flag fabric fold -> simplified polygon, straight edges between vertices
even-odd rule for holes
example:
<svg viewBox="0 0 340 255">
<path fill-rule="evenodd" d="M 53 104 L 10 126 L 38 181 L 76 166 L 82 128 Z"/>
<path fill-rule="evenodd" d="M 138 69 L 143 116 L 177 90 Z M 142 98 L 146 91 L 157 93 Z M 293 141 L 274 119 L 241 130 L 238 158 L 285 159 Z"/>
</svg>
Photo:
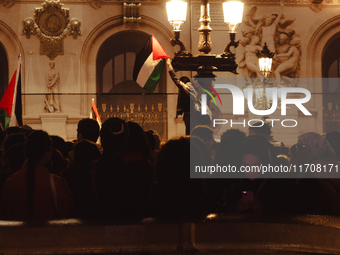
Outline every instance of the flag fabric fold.
<svg viewBox="0 0 340 255">
<path fill-rule="evenodd" d="M 143 88 L 151 92 L 154 91 L 160 79 L 163 70 L 166 64 L 166 59 L 170 58 L 160 44 L 152 34 L 149 39 L 140 52 L 136 56 L 135 64 L 133 72 L 133 79 Z"/>
<path fill-rule="evenodd" d="M 21 65 L 19 64 L 17 69 L 14 74 L 2 98 L 0 102 L 0 115 L 1 121 L 5 129 L 9 127 L 16 126 L 23 126 L 22 117 L 22 110 L 21 87 Z"/>
<path fill-rule="evenodd" d="M 96 120 L 101 128 L 102 123 L 100 117 L 96 106 L 94 102 L 94 99 L 92 99 L 92 108 L 90 116 L 90 118 L 95 119 L 96 119 Z"/>
</svg>

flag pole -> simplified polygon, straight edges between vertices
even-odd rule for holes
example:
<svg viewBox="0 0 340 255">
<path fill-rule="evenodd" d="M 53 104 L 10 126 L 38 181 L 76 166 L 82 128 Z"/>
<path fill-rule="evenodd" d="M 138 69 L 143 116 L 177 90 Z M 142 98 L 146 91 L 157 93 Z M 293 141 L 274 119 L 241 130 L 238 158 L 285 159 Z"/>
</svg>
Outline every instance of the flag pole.
<svg viewBox="0 0 340 255">
<path fill-rule="evenodd" d="M 92 98 L 91 105 L 90 115 L 90 119 L 93 119 L 93 113 L 92 106 L 92 102 L 94 102 L 94 98 Z"/>
<path fill-rule="evenodd" d="M 102 124 L 101 121 L 97 108 L 94 102 L 94 98 L 92 98 L 92 109 L 95 115 L 97 121 L 100 127 L 101 127 Z M 92 114 L 91 115 L 92 117 Z"/>
<path fill-rule="evenodd" d="M 17 69 L 15 83 L 14 92 L 13 96 L 12 105 L 10 121 L 9 127 L 17 126 L 17 120 L 15 116 L 15 107 L 16 103 L 17 89 L 19 75 L 21 62 L 21 54 L 18 55 Z"/>
</svg>

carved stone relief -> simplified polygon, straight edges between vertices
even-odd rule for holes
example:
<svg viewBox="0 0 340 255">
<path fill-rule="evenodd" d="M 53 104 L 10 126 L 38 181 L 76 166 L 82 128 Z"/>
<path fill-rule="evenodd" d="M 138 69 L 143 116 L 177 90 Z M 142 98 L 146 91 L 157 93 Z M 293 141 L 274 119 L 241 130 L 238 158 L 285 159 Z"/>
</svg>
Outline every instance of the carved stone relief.
<svg viewBox="0 0 340 255">
<path fill-rule="evenodd" d="M 5 8 L 9 8 L 13 6 L 15 4 L 16 0 L 0 0 L 0 4 L 2 4 Z"/>
<path fill-rule="evenodd" d="M 74 39 L 81 35 L 80 28 L 81 22 L 76 19 L 69 19 L 69 10 L 66 8 L 62 8 L 63 4 L 58 0 L 46 0 L 42 5 L 42 7 L 35 9 L 34 19 L 30 18 L 26 18 L 23 22 L 24 27 L 23 30 L 23 34 L 29 39 L 31 35 L 36 35 L 40 39 L 41 43 L 40 54 L 48 56 L 52 61 L 57 55 L 63 55 L 63 41 L 68 35 L 72 35 Z"/>
<path fill-rule="evenodd" d="M 94 8 L 96 10 L 100 8 L 101 8 L 101 0 L 92 0 L 90 4 L 92 8 Z"/>
<path fill-rule="evenodd" d="M 242 59 L 239 63 L 239 67 L 242 71 L 243 75 L 247 80 L 249 84 L 253 83 L 255 78 L 262 78 L 259 68 L 256 53 L 262 50 L 265 43 L 270 51 L 275 53 L 272 66 L 271 78 L 276 78 L 279 82 L 283 83 L 282 86 L 295 86 L 296 78 L 298 78 L 300 74 L 300 62 L 301 58 L 300 35 L 296 34 L 295 30 L 288 28 L 296 19 L 292 19 L 286 18 L 284 14 L 284 4 L 281 2 L 279 13 L 269 13 L 262 16 L 256 16 L 257 6 L 253 6 L 249 12 L 245 16 L 244 23 L 247 27 L 246 31 L 242 31 L 243 38 L 239 42 L 244 48 Z"/>
<path fill-rule="evenodd" d="M 338 1 L 328 0 L 290 0 L 288 4 L 309 5 L 312 10 L 316 12 L 320 11 L 325 5 L 339 5 L 340 3 Z M 90 4 L 91 7 L 97 10 L 97 9 L 101 8 L 101 4 L 104 0 L 65 0 L 67 1 L 63 1 L 63 3 L 85 3 Z M 273 4 L 273 0 L 245 0 L 242 2 L 249 4 L 253 4 L 260 3 L 261 5 L 266 4 L 270 5 Z M 17 1 L 18 0 L 0 0 L 0 5 L 1 3 L 4 7 L 9 8 L 13 6 Z M 161 3 L 164 1 L 160 0 L 138 0 L 138 2 L 147 3 Z M 123 0 L 105 0 L 105 4 L 110 3 L 121 3 L 125 1 Z M 222 0 L 210 0 L 210 3 L 216 3 L 220 4 Z M 194 0 L 190 3 L 199 4 L 200 0 Z M 25 0 L 25 2 L 36 2 L 36 0 Z"/>
<path fill-rule="evenodd" d="M 123 19 L 125 27 L 138 27 L 139 23 L 141 22 L 140 11 L 141 3 L 124 3 L 123 6 Z"/>
</svg>

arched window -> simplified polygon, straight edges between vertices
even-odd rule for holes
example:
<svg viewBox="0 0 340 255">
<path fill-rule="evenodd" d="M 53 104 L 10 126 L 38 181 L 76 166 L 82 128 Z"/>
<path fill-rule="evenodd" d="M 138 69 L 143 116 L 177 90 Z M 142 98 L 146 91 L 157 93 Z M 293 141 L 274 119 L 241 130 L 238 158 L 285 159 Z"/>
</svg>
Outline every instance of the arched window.
<svg viewBox="0 0 340 255">
<path fill-rule="evenodd" d="M 133 121 L 138 123 L 142 126 L 144 130 L 153 129 L 157 131 L 164 142 L 167 138 L 167 105 L 165 72 L 162 74 L 161 79 L 155 91 L 151 93 L 140 87 L 132 78 L 136 54 L 140 51 L 151 35 L 141 31 L 122 31 L 111 36 L 100 47 L 97 57 L 96 76 L 98 97 L 97 98 L 98 108 L 103 122 L 110 117 L 119 117 L 129 121 Z"/>
<path fill-rule="evenodd" d="M 340 47 L 339 49 L 340 41 L 340 34 L 333 36 L 333 37 L 325 48 L 322 60 L 322 66 L 323 86 L 323 131 L 326 132 L 340 130 L 340 79 Z"/>
</svg>

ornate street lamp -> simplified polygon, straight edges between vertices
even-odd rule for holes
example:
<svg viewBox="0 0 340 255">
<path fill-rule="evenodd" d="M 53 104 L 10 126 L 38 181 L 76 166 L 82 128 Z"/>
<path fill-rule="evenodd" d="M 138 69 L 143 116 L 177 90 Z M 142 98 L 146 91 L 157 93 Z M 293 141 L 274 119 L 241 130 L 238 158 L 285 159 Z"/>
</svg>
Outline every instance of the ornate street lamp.
<svg viewBox="0 0 340 255">
<path fill-rule="evenodd" d="M 180 46 L 180 50 L 175 54 L 178 56 L 189 56 L 186 51 L 184 44 L 179 40 L 180 36 L 180 28 L 182 24 L 186 21 L 187 7 L 187 3 L 183 1 L 179 0 L 172 0 L 174 1 L 167 2 L 166 5 L 168 19 L 169 23 L 173 26 L 174 36 L 175 34 L 175 39 L 171 39 L 171 42 L 172 46 L 178 45 Z"/>
<path fill-rule="evenodd" d="M 187 4 L 180 0 L 173 0 L 167 3 L 167 10 L 169 22 L 173 27 L 175 38 L 170 41 L 173 46 L 178 45 L 180 46 L 180 50 L 176 52 L 172 62 L 172 64 L 175 70 L 188 71 L 197 71 L 197 77 L 215 77 L 212 71 L 228 71 L 236 74 L 237 65 L 235 61 L 235 55 L 230 50 L 231 45 L 236 48 L 238 44 L 235 40 L 236 27 L 241 23 L 243 12 L 243 3 L 236 1 L 231 1 L 223 4 L 224 8 L 224 19 L 229 27 L 230 42 L 225 49 L 223 54 L 219 55 L 214 54 L 210 54 L 212 49 L 211 44 L 212 44 L 210 35 L 212 30 L 210 26 L 210 8 L 208 0 L 201 0 L 200 17 L 200 26 L 198 30 L 200 35 L 199 39 L 198 48 L 200 54 L 194 56 L 186 51 L 184 44 L 179 40 L 180 36 L 180 27 L 184 22 L 186 18 L 186 14 Z"/>
<path fill-rule="evenodd" d="M 266 42 L 265 44 L 262 51 L 257 52 L 257 54 L 256 54 L 259 59 L 259 66 L 260 72 L 266 79 L 270 75 L 272 66 L 272 61 L 274 54 L 273 52 L 270 52 L 268 48 Z"/>
<path fill-rule="evenodd" d="M 271 72 L 272 66 L 272 61 L 274 54 L 273 52 L 270 52 L 266 44 L 265 42 L 265 44 L 262 51 L 257 52 L 257 57 L 258 57 L 260 73 L 264 76 L 263 80 L 259 82 L 256 78 L 253 86 L 254 92 L 254 106 L 259 110 L 265 110 L 271 108 L 272 98 L 273 82 L 271 82 L 267 79 L 269 76 Z"/>
<path fill-rule="evenodd" d="M 168 2 L 166 3 L 167 13 L 169 23 L 173 25 L 173 31 L 181 31 L 180 28 L 181 25 L 186 21 L 187 7 L 187 3 L 183 1 L 179 0 L 174 0 L 170 2 Z"/>
<path fill-rule="evenodd" d="M 223 3 L 223 9 L 224 21 L 228 26 L 229 28 L 230 42 L 225 49 L 224 54 L 235 57 L 234 56 L 234 55 L 230 50 L 230 46 L 238 47 L 239 41 L 235 42 L 236 33 L 236 29 L 242 21 L 243 11 L 244 4 L 238 1 L 229 1 Z"/>
</svg>

